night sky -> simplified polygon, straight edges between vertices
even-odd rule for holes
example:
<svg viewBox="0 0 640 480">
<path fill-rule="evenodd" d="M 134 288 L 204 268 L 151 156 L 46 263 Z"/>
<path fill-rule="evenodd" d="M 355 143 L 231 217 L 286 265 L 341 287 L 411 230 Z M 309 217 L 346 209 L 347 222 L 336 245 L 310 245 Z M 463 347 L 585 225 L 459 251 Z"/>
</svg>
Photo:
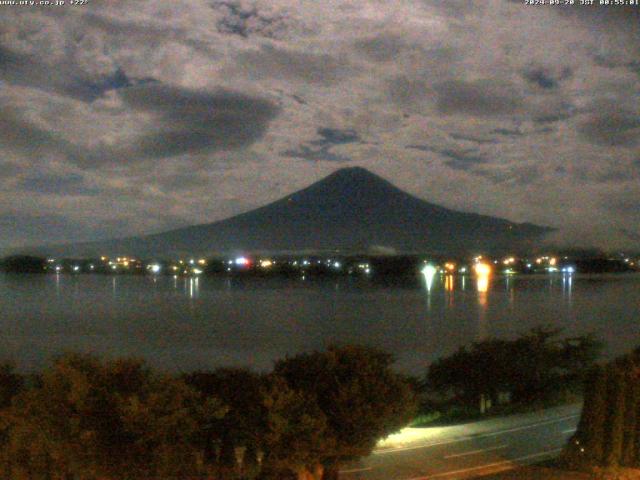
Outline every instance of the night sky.
<svg viewBox="0 0 640 480">
<path fill-rule="evenodd" d="M 640 243 L 640 7 L 528 6 L 522 1 L 494 0 L 287 0 L 91 1 L 86 6 L 0 6 L 0 249 L 49 242 L 83 241 L 142 234 L 217 220 L 260 206 L 306 186 L 345 166 L 363 166 L 422 199 L 448 207 L 560 228 L 555 240 L 627 249 Z"/>
</svg>

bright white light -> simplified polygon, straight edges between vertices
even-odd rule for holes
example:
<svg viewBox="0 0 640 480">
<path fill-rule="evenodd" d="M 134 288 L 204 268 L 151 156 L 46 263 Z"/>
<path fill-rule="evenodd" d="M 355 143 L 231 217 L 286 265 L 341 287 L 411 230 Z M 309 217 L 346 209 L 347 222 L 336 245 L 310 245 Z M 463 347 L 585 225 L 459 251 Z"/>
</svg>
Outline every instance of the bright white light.
<svg viewBox="0 0 640 480">
<path fill-rule="evenodd" d="M 161 266 L 158 264 L 153 264 L 149 266 L 149 267 L 152 273 L 156 274 L 160 272 L 161 270 Z"/>
<path fill-rule="evenodd" d="M 371 273 L 371 269 L 370 268 L 366 268 L 365 271 L 366 274 L 370 274 Z"/>
<path fill-rule="evenodd" d="M 95 268 L 93 264 L 90 264 L 89 268 L 92 270 L 94 270 L 94 268 Z"/>
<path fill-rule="evenodd" d="M 562 270 L 562 272 L 570 274 L 573 274 L 575 272 L 575 268 L 571 266 L 567 266 L 569 267 L 564 267 Z"/>
<path fill-rule="evenodd" d="M 235 264 L 241 266 L 246 266 L 250 263 L 248 259 L 244 257 L 239 257 L 235 259 Z"/>
<path fill-rule="evenodd" d="M 461 267 L 459 271 L 461 272 L 459 273 L 465 273 L 467 272 L 467 268 L 465 267 Z"/>
<path fill-rule="evenodd" d="M 199 275 L 203 273 L 203 270 L 202 270 L 198 268 L 193 268 L 193 270 L 192 270 L 194 274 Z"/>
<path fill-rule="evenodd" d="M 335 266 L 333 267 L 337 269 L 341 268 L 341 263 L 336 261 L 337 262 L 334 262 L 333 266 Z"/>
<path fill-rule="evenodd" d="M 424 276 L 426 282 L 427 290 L 430 291 L 432 287 L 434 277 L 438 271 L 438 269 L 432 265 L 428 264 L 421 270 L 421 272 Z"/>
<path fill-rule="evenodd" d="M 60 272 L 62 269 L 62 267 L 58 265 L 58 266 L 55 267 L 56 272 Z"/>
<path fill-rule="evenodd" d="M 80 271 L 80 267 L 76 265 L 76 266 L 73 267 L 73 271 L 76 272 Z"/>
</svg>

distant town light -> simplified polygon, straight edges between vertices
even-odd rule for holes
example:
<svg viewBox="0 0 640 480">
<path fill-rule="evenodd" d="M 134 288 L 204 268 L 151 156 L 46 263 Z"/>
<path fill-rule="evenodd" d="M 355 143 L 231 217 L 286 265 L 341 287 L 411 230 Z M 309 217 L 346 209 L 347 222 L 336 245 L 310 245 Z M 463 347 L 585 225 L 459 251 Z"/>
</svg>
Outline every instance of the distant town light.
<svg viewBox="0 0 640 480">
<path fill-rule="evenodd" d="M 153 264 L 149 266 L 149 267 L 152 273 L 156 274 L 160 272 L 161 270 L 161 266 L 158 264 Z M 174 268 L 175 270 L 175 267 Z"/>
<path fill-rule="evenodd" d="M 456 271 L 455 270 L 455 264 L 452 262 L 449 262 L 445 263 L 445 269 L 450 272 Z"/>
<path fill-rule="evenodd" d="M 489 264 L 485 263 L 477 263 L 474 268 L 475 272 L 478 276 L 487 276 L 491 274 L 492 268 Z"/>
<path fill-rule="evenodd" d="M 76 266 L 73 266 L 73 271 L 76 272 L 80 271 L 80 267 L 78 265 L 74 265 Z"/>
<path fill-rule="evenodd" d="M 337 269 L 341 268 L 341 263 L 337 261 L 333 263 L 333 267 Z"/>
<path fill-rule="evenodd" d="M 260 262 L 260 266 L 263 268 L 268 268 L 272 266 L 273 264 L 274 263 L 270 260 L 266 259 L 267 260 L 261 260 Z"/>
<path fill-rule="evenodd" d="M 57 272 L 60 272 L 62 269 L 63 268 L 59 265 L 58 264 L 55 268 L 56 273 Z"/>
<path fill-rule="evenodd" d="M 235 259 L 235 264 L 239 266 L 248 266 L 250 263 L 249 259 L 248 259 L 245 257 L 239 257 Z"/>
<path fill-rule="evenodd" d="M 199 275 L 203 273 L 203 270 L 198 268 L 193 268 L 192 271 L 194 274 Z"/>
<path fill-rule="evenodd" d="M 202 266 L 206 265 L 206 259 L 202 258 L 198 260 L 198 264 Z"/>
<path fill-rule="evenodd" d="M 438 269 L 434 266 L 430 264 L 427 264 L 421 271 L 425 279 L 426 284 L 428 292 L 429 291 L 431 291 L 432 286 L 434 277 L 438 271 Z"/>
</svg>

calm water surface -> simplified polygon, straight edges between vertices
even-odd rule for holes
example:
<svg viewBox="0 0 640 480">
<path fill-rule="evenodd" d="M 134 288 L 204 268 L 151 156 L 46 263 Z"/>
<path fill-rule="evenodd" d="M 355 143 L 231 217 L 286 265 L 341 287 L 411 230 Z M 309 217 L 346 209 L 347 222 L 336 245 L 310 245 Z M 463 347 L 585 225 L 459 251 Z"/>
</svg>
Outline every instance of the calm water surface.
<svg viewBox="0 0 640 480">
<path fill-rule="evenodd" d="M 554 276 L 493 277 L 486 287 L 469 277 L 436 277 L 429 291 L 424 281 L 389 284 L 349 278 L 336 280 L 260 279 L 211 277 L 189 278 L 84 275 L 0 275 L 0 357 L 14 360 L 23 371 L 40 368 L 52 355 L 71 349 L 110 355 L 132 355 L 145 358 L 152 365 L 175 372 L 233 364 L 267 370 L 277 357 L 323 347 L 332 342 L 357 342 L 381 347 L 396 354 L 399 367 L 411 373 L 422 373 L 431 361 L 455 350 L 458 346 L 489 336 L 509 337 L 543 323 L 564 328 L 567 334 L 595 333 L 605 342 L 607 356 L 618 355 L 640 344 L 640 275 Z"/>
</svg>

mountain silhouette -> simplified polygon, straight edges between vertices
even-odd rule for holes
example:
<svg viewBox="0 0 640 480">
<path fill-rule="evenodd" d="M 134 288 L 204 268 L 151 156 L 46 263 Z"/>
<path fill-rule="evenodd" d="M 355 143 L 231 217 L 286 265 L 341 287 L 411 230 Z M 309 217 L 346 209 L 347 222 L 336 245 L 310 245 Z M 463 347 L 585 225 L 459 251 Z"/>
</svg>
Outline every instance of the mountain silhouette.
<svg viewBox="0 0 640 480">
<path fill-rule="evenodd" d="M 437 254 L 461 254 L 481 251 L 489 253 L 510 250 L 518 251 L 531 245 L 553 229 L 526 223 L 516 223 L 494 217 L 451 210 L 419 199 L 401 190 L 382 178 L 361 167 L 339 169 L 317 183 L 260 208 L 213 223 L 182 228 L 157 234 L 113 240 L 60 246 L 46 249 L 48 254 L 82 256 L 130 254 L 144 257 L 175 255 L 206 255 L 218 253 L 255 252 L 304 252 L 338 251 L 346 253 L 360 253 L 376 249 L 401 252 L 427 252 Z"/>
</svg>

